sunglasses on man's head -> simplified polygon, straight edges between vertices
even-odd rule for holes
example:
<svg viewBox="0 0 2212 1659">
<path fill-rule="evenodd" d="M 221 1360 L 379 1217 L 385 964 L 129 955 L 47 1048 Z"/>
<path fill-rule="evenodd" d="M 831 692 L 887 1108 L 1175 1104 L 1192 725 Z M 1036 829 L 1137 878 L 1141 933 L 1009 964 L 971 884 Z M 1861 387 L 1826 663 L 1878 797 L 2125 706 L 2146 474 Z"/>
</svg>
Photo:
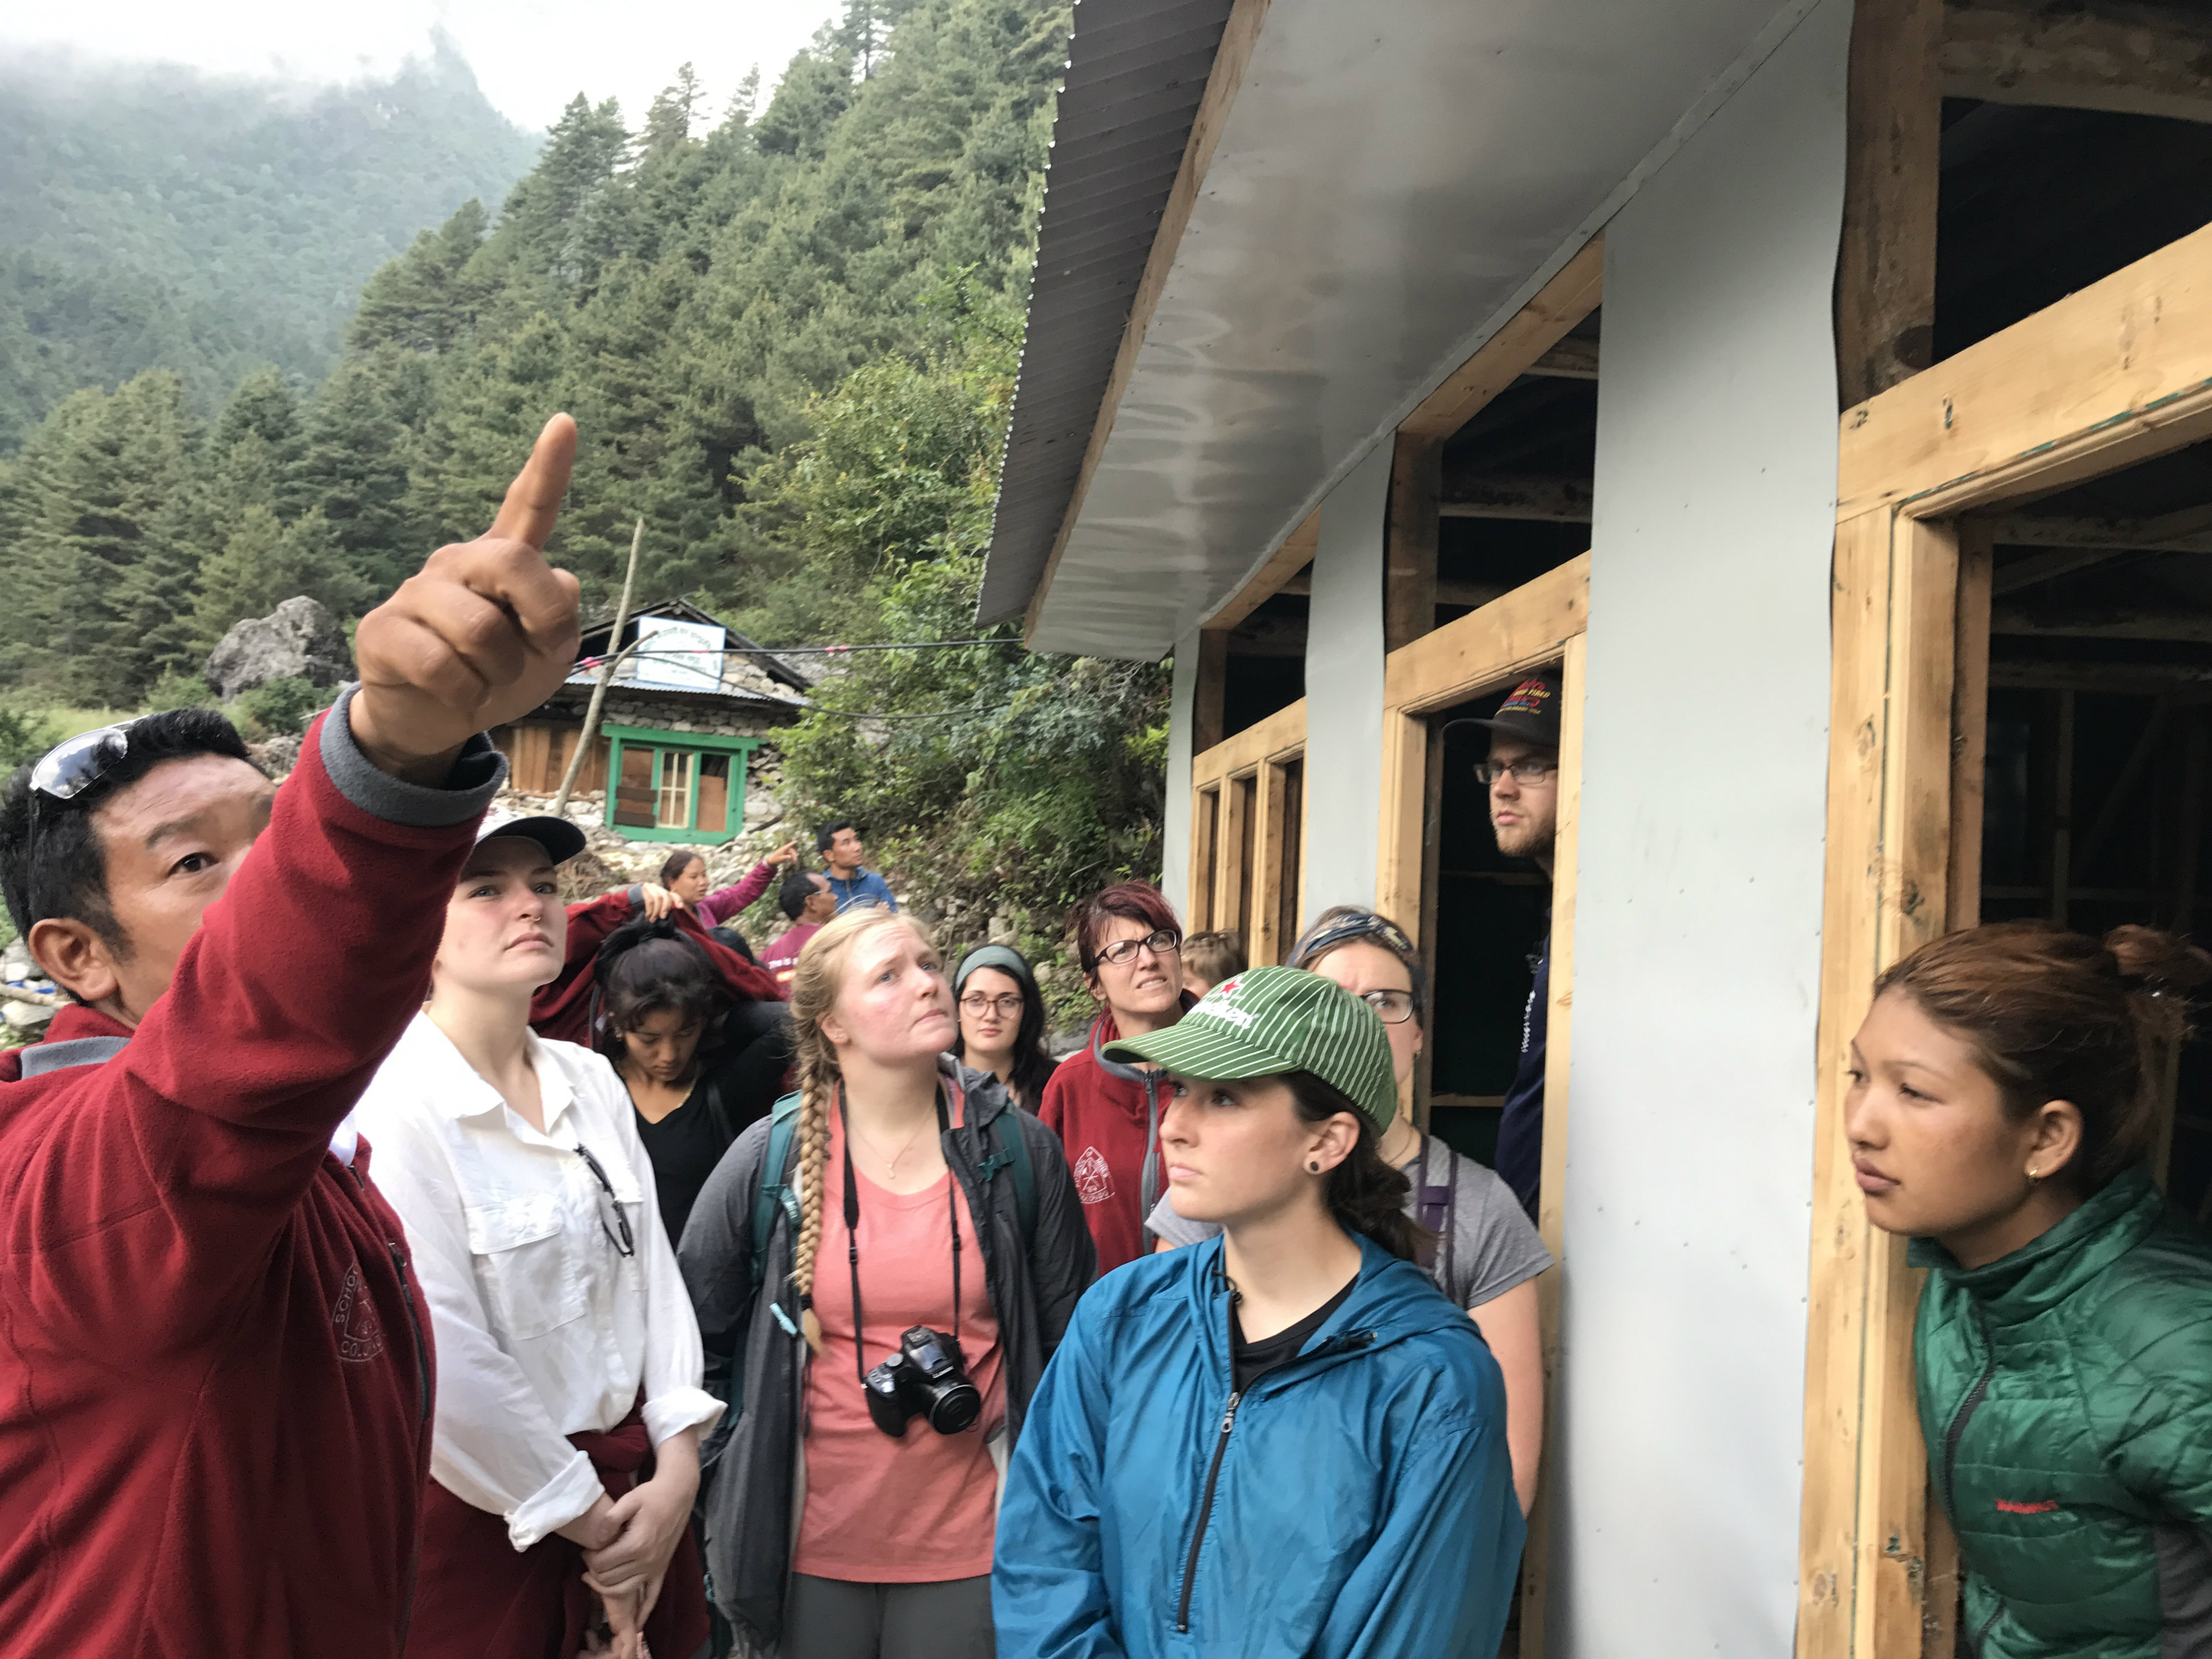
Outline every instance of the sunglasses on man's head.
<svg viewBox="0 0 2212 1659">
<path fill-rule="evenodd" d="M 131 721 L 102 726 L 72 737 L 52 748 L 33 766 L 30 780 L 32 789 L 58 800 L 70 800 L 100 781 L 106 770 L 126 756 Z"/>
</svg>

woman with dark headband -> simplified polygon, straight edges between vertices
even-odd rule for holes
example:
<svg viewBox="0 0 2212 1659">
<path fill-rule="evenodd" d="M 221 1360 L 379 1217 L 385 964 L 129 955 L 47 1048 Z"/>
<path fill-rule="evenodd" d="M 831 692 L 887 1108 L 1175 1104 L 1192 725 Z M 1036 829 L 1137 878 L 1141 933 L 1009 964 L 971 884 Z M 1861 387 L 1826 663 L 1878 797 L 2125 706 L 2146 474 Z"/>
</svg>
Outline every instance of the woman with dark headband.
<svg viewBox="0 0 2212 1659">
<path fill-rule="evenodd" d="M 951 1052 L 967 1066 L 995 1075 L 1016 1103 L 1034 1114 L 1054 1070 L 1054 1063 L 1043 1045 L 1047 1012 L 1030 963 L 1011 946 L 991 945 L 970 951 L 961 962 L 952 979 L 960 1028 Z"/>
<path fill-rule="evenodd" d="M 2212 1243 L 2165 1201 L 2147 1169 L 2166 1060 L 2189 1031 L 2188 993 L 2212 973 L 2206 954 L 2148 927 L 2123 927 L 2101 941 L 2034 921 L 1972 928 L 1933 940 L 1887 970 L 1851 1047 L 1844 1127 L 1869 1220 L 1911 1238 L 1909 1261 L 1929 1271 L 1917 1312 L 1914 1359 L 1932 1490 L 1955 1529 L 1965 1571 L 1961 1649 L 1992 1659 L 2146 1659 L 2212 1651 Z"/>
<path fill-rule="evenodd" d="M 1516 1490 L 1524 1515 L 1533 1503 L 1542 1447 L 1545 1396 L 1535 1280 L 1551 1264 L 1551 1256 L 1510 1189 L 1491 1169 L 1421 1131 L 1408 1115 L 1399 1114 L 1379 1138 L 1378 1156 L 1408 1178 L 1406 1211 L 1424 1231 L 1416 1258 L 1448 1297 L 1472 1316 L 1504 1374 Z M 1323 913 L 1293 950 L 1290 963 L 1329 978 L 1372 1008 L 1384 1024 L 1398 1083 L 1404 1084 L 1422 1047 L 1426 973 L 1409 936 L 1387 918 L 1354 907 L 1335 907 Z M 1172 1188 L 1154 1210 L 1147 1224 L 1165 1248 L 1197 1243 L 1219 1233 L 1218 1226 L 1177 1214 Z"/>
</svg>

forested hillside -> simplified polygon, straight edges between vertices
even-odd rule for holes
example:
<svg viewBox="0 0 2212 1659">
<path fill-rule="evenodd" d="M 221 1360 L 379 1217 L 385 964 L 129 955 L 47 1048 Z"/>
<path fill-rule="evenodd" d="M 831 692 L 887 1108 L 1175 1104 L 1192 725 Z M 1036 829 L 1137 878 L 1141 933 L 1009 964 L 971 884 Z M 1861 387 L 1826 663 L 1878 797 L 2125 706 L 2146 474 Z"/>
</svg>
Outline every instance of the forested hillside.
<svg viewBox="0 0 2212 1659">
<path fill-rule="evenodd" d="M 212 411 L 246 371 L 264 362 L 319 381 L 335 362 L 362 283 L 420 229 L 473 197 L 495 203 L 531 164 L 538 144 L 490 107 L 465 64 L 445 47 L 391 79 L 319 92 L 212 78 L 181 68 L 125 69 L 40 53 L 0 57 L 0 453 L 73 391 L 161 366 L 179 372 L 197 407 Z"/>
<path fill-rule="evenodd" d="M 0 470 L 0 673 L 21 697 L 169 701 L 199 694 L 189 676 L 223 628 L 301 591 L 354 616 L 441 542 L 477 533 L 545 415 L 570 410 L 582 434 L 574 488 L 550 553 L 583 576 L 587 605 L 611 599 L 636 517 L 646 520 L 644 598 L 687 593 L 768 643 L 967 638 L 1010 397 L 1066 14 L 1062 0 L 853 0 L 847 23 L 792 64 L 758 117 L 704 111 L 687 70 L 637 120 L 577 99 L 496 214 L 470 203 L 369 279 L 331 375 L 305 399 L 272 371 L 246 375 L 210 422 L 195 420 L 188 386 L 166 369 L 66 399 Z M 836 806 L 872 821 L 871 843 L 946 901 L 1049 908 L 1080 888 L 1156 863 L 1165 681 L 1159 668 L 1040 659 L 1001 644 L 860 657 L 787 744 L 787 783 L 801 811 Z"/>
</svg>

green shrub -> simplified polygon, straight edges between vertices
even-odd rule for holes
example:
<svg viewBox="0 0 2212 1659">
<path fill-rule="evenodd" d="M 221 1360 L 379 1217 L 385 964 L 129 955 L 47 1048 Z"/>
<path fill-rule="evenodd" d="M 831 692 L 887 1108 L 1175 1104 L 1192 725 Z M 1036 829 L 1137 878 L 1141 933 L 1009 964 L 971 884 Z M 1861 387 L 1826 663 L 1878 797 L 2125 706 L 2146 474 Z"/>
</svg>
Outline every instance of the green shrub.
<svg viewBox="0 0 2212 1659">
<path fill-rule="evenodd" d="M 165 669 L 149 694 L 145 711 L 150 713 L 191 708 L 215 708 L 220 702 L 204 678 L 199 675 L 182 673 L 173 666 Z"/>
<path fill-rule="evenodd" d="M 241 695 L 233 706 L 241 731 L 249 731 L 249 722 L 264 736 L 295 734 L 303 732 L 310 720 L 330 702 L 333 693 L 301 677 L 286 677 L 271 680 Z"/>
<path fill-rule="evenodd" d="M 9 772 L 39 757 L 62 738 L 49 716 L 40 712 L 0 705 L 0 772 Z"/>
</svg>

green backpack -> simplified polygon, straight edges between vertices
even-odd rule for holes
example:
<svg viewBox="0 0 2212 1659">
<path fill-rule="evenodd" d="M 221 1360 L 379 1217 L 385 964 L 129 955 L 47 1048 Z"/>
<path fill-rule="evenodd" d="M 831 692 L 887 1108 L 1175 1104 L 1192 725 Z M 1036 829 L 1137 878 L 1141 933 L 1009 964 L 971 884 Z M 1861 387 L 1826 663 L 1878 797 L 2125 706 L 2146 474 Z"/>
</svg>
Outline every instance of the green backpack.
<svg viewBox="0 0 2212 1659">
<path fill-rule="evenodd" d="M 779 1208 L 787 1215 L 794 1233 L 802 1222 L 797 1194 L 785 1177 L 796 1133 L 801 1096 L 795 1091 L 778 1100 L 772 1110 L 770 1132 L 751 1218 L 751 1275 L 756 1291 L 765 1276 L 765 1257 Z M 1035 1178 L 1018 1124 L 1010 1133 L 999 1128 L 1007 1115 L 1004 1115 L 993 1124 L 992 1137 L 999 1145 L 980 1165 L 979 1179 L 985 1190 L 1000 1169 L 1010 1170 L 1015 1187 L 1018 1223 L 1025 1248 L 1033 1249 L 1037 1206 Z"/>
</svg>

